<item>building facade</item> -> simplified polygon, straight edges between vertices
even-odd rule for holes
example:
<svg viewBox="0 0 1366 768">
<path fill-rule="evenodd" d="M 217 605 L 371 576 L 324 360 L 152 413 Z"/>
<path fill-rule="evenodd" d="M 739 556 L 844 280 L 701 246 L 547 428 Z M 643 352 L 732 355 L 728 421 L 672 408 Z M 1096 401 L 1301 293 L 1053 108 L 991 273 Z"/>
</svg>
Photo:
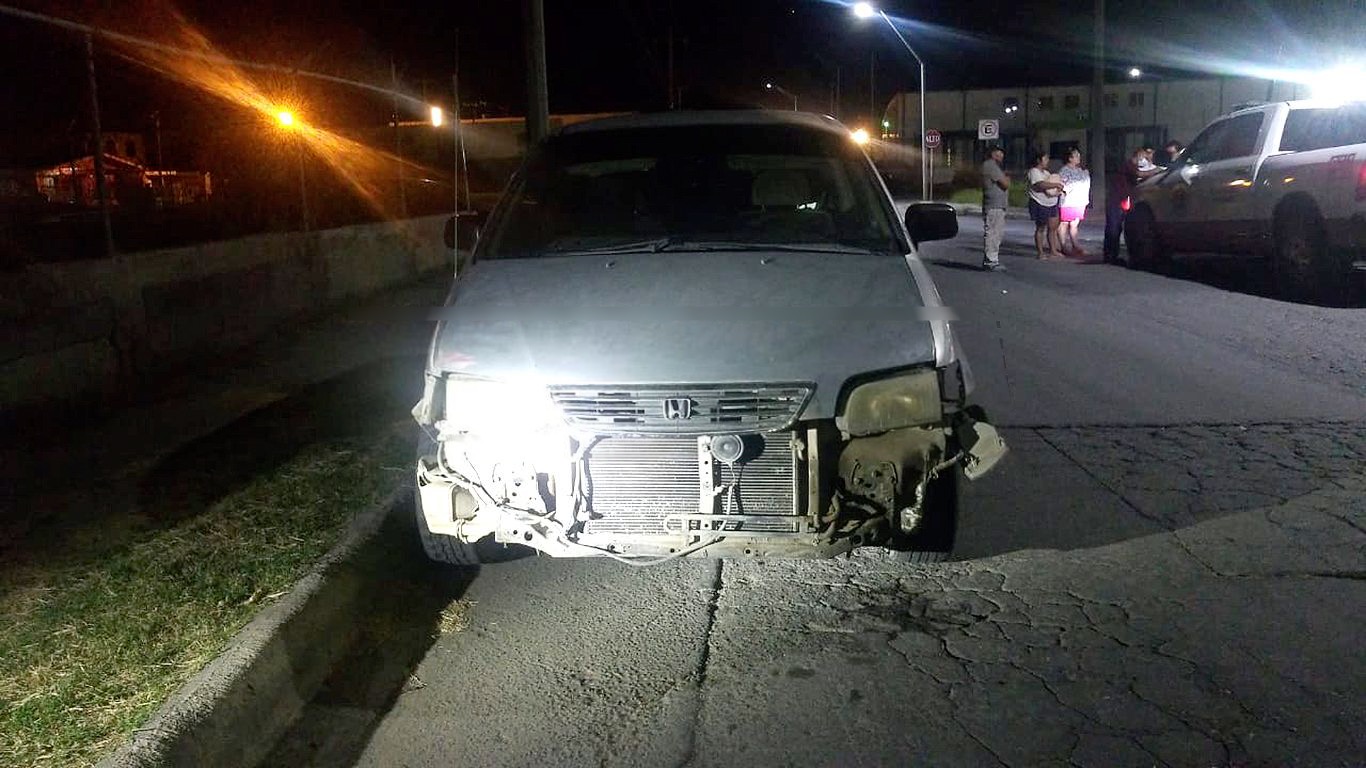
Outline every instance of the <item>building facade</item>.
<svg viewBox="0 0 1366 768">
<path fill-rule="evenodd" d="M 1000 144 L 1007 152 L 1006 166 L 1017 171 L 1028 166 L 1033 149 L 1046 149 L 1057 159 L 1072 145 L 1087 153 L 1091 86 L 1074 85 L 929 92 L 926 96 L 926 128 L 939 130 L 943 137 L 940 148 L 934 152 L 935 184 L 951 183 L 954 174 L 980 164 L 985 143 L 977 139 L 978 120 L 993 119 L 1000 121 Z M 1113 168 L 1135 148 L 1147 144 L 1157 147 L 1172 139 L 1188 144 L 1211 120 L 1243 103 L 1308 98 L 1308 88 L 1294 83 L 1239 77 L 1178 80 L 1143 79 L 1105 85 L 1104 125 L 1106 132 L 1107 167 Z M 884 141 L 911 145 L 919 145 L 919 97 L 916 92 L 898 93 L 888 104 L 882 120 Z"/>
</svg>

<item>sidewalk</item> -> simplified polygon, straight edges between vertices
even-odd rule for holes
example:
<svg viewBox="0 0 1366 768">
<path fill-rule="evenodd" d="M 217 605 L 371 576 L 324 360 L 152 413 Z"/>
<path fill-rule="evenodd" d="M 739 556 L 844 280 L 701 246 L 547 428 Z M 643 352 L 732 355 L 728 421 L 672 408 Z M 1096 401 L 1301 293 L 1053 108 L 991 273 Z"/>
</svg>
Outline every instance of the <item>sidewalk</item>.
<svg viewBox="0 0 1366 768">
<path fill-rule="evenodd" d="M 1023 552 L 915 571 L 872 554 L 822 563 L 727 562 L 697 732 L 708 735 L 695 764 L 846 764 L 851 734 L 868 733 L 861 755 L 878 764 L 1132 766 L 1354 766 L 1366 752 L 1366 657 L 1361 653 L 1359 617 L 1366 600 L 1366 478 L 1357 475 L 1286 503 L 1095 549 Z M 787 729 L 726 729 L 736 712 L 792 714 Z"/>
</svg>

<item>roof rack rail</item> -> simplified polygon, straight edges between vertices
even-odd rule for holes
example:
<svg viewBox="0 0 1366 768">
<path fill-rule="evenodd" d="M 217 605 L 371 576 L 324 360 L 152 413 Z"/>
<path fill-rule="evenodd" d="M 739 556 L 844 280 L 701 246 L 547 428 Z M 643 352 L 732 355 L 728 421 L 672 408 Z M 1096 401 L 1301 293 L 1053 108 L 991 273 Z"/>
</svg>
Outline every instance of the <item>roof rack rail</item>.
<svg viewBox="0 0 1366 768">
<path fill-rule="evenodd" d="M 1262 100 L 1254 100 L 1237 103 L 1231 107 L 1230 112 L 1234 112 L 1253 107 L 1263 106 L 1271 102 L 1269 102 Z"/>
</svg>

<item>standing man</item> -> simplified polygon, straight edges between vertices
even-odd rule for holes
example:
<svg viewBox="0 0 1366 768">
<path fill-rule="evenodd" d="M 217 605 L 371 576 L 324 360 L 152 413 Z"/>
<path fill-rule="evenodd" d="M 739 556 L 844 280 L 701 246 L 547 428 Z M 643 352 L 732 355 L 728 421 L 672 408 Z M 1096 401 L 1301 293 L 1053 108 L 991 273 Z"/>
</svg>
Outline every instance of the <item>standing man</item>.
<svg viewBox="0 0 1366 768">
<path fill-rule="evenodd" d="M 998 146 L 991 146 L 988 151 L 988 155 L 981 168 L 983 180 L 984 254 L 983 269 L 989 271 L 1002 271 L 1006 268 L 999 262 L 999 250 L 1004 235 L 1006 210 L 1008 205 L 1008 193 L 1010 181 L 1001 164 L 1004 159 L 1004 150 Z"/>
<path fill-rule="evenodd" d="M 1134 189 L 1142 180 L 1158 173 L 1163 169 L 1156 167 L 1143 168 L 1143 161 L 1148 157 L 1144 147 L 1139 147 L 1111 178 L 1110 193 L 1107 198 L 1104 245 L 1104 262 L 1109 263 L 1118 263 L 1120 239 L 1123 231 L 1124 220 L 1131 205 L 1131 196 Z"/>
</svg>

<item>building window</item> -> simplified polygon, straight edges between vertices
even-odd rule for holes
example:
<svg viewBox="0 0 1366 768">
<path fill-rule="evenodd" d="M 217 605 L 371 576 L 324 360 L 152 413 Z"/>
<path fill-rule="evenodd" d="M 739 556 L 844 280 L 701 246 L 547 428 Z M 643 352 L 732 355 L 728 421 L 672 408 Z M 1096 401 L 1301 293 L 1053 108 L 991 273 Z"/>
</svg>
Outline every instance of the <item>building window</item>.
<svg viewBox="0 0 1366 768">
<path fill-rule="evenodd" d="M 1055 104 L 1054 97 L 1050 96 L 1043 96 L 1038 99 L 1038 109 L 1042 111 L 1046 111 L 1054 109 Z"/>
<path fill-rule="evenodd" d="M 1107 108 L 1116 108 L 1118 105 L 1118 94 L 1111 92 L 1105 94 L 1105 103 Z"/>
<path fill-rule="evenodd" d="M 1142 107 L 1145 103 L 1145 94 L 1141 92 L 1130 92 L 1128 98 L 1129 107 Z"/>
<path fill-rule="evenodd" d="M 1080 104 L 1079 94 L 1069 94 L 1064 97 L 1064 109 L 1071 110 L 1078 109 Z"/>
</svg>

